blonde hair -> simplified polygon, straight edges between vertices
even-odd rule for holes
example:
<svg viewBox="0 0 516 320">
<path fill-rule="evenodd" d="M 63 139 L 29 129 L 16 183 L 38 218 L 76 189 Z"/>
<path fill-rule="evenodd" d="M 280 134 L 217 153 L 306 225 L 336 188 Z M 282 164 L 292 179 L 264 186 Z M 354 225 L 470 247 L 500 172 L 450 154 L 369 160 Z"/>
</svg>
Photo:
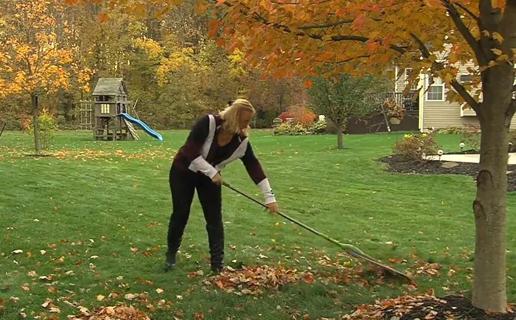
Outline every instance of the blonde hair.
<svg viewBox="0 0 516 320">
<path fill-rule="evenodd" d="M 222 111 L 219 114 L 224 121 L 222 127 L 223 125 L 224 130 L 237 134 L 243 134 L 244 136 L 248 136 L 250 128 L 249 126 L 246 128 L 240 130 L 239 119 L 240 114 L 243 110 L 252 112 L 253 116 L 256 112 L 255 109 L 249 101 L 245 99 L 237 99 L 234 101 Z"/>
</svg>

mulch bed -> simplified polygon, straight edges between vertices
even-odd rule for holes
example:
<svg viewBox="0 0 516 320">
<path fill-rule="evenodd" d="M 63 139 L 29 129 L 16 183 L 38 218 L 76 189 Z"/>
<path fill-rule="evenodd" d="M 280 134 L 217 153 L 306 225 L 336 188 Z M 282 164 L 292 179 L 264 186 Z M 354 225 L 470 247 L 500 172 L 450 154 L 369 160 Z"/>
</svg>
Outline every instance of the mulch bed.
<svg viewBox="0 0 516 320">
<path fill-rule="evenodd" d="M 472 176 L 475 179 L 479 169 L 479 164 L 475 163 L 467 163 L 443 161 L 421 161 L 407 160 L 400 157 L 392 155 L 379 159 L 383 162 L 389 165 L 388 170 L 392 172 L 420 174 L 459 174 Z M 507 179 L 508 177 L 508 191 L 516 191 L 516 165 L 509 165 L 507 170 L 508 170 Z"/>
<path fill-rule="evenodd" d="M 342 320 L 364 320 L 375 319 L 398 320 L 412 320 L 417 319 L 424 320 L 446 320 L 450 319 L 473 320 L 514 320 L 516 317 L 516 313 L 496 314 L 487 315 L 484 311 L 473 306 L 469 300 L 462 296 L 454 295 L 441 298 L 437 298 L 431 295 L 425 295 L 421 296 L 406 296 L 378 301 L 375 304 L 359 306 L 351 315 L 344 316 Z"/>
</svg>

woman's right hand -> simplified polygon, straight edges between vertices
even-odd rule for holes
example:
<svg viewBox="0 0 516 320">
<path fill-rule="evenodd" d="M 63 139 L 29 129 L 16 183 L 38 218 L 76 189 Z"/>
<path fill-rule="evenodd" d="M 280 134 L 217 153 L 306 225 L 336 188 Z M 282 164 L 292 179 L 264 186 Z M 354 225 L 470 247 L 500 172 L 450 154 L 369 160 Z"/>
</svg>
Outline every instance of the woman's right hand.
<svg viewBox="0 0 516 320">
<path fill-rule="evenodd" d="M 278 213 L 279 211 L 279 207 L 277 203 L 278 202 L 271 202 L 273 203 L 266 204 L 267 210 L 271 213 Z"/>
<path fill-rule="evenodd" d="M 211 178 L 212 182 L 217 185 L 220 186 L 222 185 L 223 179 L 222 181 L 222 177 L 218 172 L 216 175 Z"/>
</svg>

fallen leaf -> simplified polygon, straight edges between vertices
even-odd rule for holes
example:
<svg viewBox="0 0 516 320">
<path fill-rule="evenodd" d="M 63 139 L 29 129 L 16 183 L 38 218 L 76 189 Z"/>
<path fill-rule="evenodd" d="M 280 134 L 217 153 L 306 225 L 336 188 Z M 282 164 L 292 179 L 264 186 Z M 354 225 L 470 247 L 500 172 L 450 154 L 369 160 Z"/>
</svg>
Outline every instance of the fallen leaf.
<svg viewBox="0 0 516 320">
<path fill-rule="evenodd" d="M 27 274 L 27 276 L 32 277 L 36 277 L 37 275 L 36 271 L 29 271 Z"/>
<path fill-rule="evenodd" d="M 123 297 L 127 300 L 132 300 L 136 298 L 137 296 L 137 295 L 130 293 L 127 294 Z"/>
<path fill-rule="evenodd" d="M 47 298 L 43 304 L 41 305 L 43 308 L 47 308 L 52 302 L 52 300 Z"/>
</svg>

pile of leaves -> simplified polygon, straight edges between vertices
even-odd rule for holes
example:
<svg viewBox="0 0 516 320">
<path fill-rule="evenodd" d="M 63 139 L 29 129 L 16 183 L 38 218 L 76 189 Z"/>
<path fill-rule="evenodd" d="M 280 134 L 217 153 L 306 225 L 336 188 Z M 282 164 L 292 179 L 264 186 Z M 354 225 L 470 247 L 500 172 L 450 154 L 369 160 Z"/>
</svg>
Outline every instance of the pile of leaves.
<svg viewBox="0 0 516 320">
<path fill-rule="evenodd" d="M 251 267 L 244 266 L 241 270 L 236 270 L 229 268 L 220 274 L 205 281 L 205 285 L 213 285 L 222 290 L 228 293 L 233 293 L 239 295 L 258 295 L 263 293 L 263 290 L 270 289 L 277 289 L 287 284 L 302 281 L 310 284 L 314 282 L 313 274 L 309 272 L 299 272 L 295 269 L 288 269 L 284 267 L 271 267 L 263 264 L 263 266 Z"/>
<path fill-rule="evenodd" d="M 513 320 L 516 316 L 516 314 L 512 313 L 493 315 L 488 315 L 482 310 L 474 307 L 469 300 L 462 296 L 450 296 L 438 298 L 430 294 L 416 296 L 403 296 L 395 298 L 378 301 L 370 305 L 360 305 L 351 315 L 345 315 L 341 320 L 364 320 L 379 319 L 402 320 L 416 319 L 435 320 L 459 319 L 468 320 Z"/>
<path fill-rule="evenodd" d="M 71 317 L 70 320 L 151 320 L 146 314 L 132 306 L 120 305 L 118 306 L 114 306 L 102 307 L 92 312 L 86 310 L 82 310 L 80 315 Z"/>
</svg>

